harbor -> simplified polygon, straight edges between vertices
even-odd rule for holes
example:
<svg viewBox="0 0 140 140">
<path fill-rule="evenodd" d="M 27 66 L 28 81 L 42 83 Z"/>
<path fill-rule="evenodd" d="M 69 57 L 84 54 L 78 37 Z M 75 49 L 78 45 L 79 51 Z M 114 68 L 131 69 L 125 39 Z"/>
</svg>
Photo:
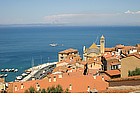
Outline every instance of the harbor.
<svg viewBox="0 0 140 140">
<path fill-rule="evenodd" d="M 22 81 L 23 82 L 34 79 L 41 79 L 45 77 L 46 76 L 51 73 L 56 66 L 57 62 L 52 62 L 54 63 L 47 63 L 36 66 L 33 67 L 26 70 L 25 71 L 25 72 L 21 74 L 21 75 L 16 77 L 15 81 Z"/>
<path fill-rule="evenodd" d="M 18 71 L 18 69 L 12 68 L 7 68 L 5 69 L 1 69 L 0 79 L 1 78 L 6 78 L 7 77 L 9 73 L 17 73 Z"/>
</svg>

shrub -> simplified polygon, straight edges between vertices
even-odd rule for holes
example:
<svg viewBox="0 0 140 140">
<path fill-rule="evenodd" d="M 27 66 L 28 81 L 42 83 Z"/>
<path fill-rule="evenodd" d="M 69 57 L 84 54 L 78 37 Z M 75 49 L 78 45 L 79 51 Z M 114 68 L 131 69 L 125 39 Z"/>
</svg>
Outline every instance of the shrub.
<svg viewBox="0 0 140 140">
<path fill-rule="evenodd" d="M 57 85 L 55 88 L 55 86 L 49 87 L 47 89 L 47 93 L 63 93 L 63 89 L 61 85 Z"/>
<path fill-rule="evenodd" d="M 128 73 L 128 76 L 133 76 L 140 75 L 140 68 L 136 68 L 134 71 L 130 71 L 129 69 Z"/>
</svg>

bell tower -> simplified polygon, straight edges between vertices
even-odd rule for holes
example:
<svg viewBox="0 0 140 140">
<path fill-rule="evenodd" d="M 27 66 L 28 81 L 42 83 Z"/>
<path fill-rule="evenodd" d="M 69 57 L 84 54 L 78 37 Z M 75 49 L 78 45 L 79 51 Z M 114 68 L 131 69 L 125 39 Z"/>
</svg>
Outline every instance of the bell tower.
<svg viewBox="0 0 140 140">
<path fill-rule="evenodd" d="M 105 51 L 105 37 L 102 35 L 100 39 L 100 52 L 102 55 Z"/>
</svg>

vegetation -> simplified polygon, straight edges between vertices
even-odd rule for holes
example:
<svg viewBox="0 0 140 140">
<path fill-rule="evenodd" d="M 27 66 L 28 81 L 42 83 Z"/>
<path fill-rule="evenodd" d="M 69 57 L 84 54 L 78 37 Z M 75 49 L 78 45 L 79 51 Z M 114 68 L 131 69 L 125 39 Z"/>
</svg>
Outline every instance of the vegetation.
<svg viewBox="0 0 140 140">
<path fill-rule="evenodd" d="M 69 89 L 68 88 L 64 91 L 61 85 L 56 85 L 58 86 L 53 86 L 49 87 L 46 89 L 44 89 L 44 88 L 39 91 L 39 93 L 69 93 Z M 25 90 L 25 93 L 38 93 L 35 89 L 34 87 L 31 87 L 27 90 Z"/>
<path fill-rule="evenodd" d="M 25 93 L 36 93 L 36 92 L 35 88 L 31 86 L 28 90 L 25 90 Z"/>
<path fill-rule="evenodd" d="M 46 89 L 42 89 L 41 92 L 42 93 L 47 93 Z"/>
<path fill-rule="evenodd" d="M 47 93 L 63 93 L 64 92 L 62 87 L 59 85 L 58 84 L 55 88 L 55 86 L 49 87 L 47 89 Z"/>
<path fill-rule="evenodd" d="M 128 71 L 128 76 L 133 76 L 140 75 L 140 68 L 137 68 L 133 71 Z"/>
</svg>

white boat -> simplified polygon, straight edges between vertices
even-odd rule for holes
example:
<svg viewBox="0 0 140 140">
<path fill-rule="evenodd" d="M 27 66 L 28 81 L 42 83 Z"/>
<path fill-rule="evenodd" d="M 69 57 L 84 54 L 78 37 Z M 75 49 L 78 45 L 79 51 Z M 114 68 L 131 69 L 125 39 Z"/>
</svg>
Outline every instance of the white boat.
<svg viewBox="0 0 140 140">
<path fill-rule="evenodd" d="M 16 78 L 17 80 L 21 80 L 22 78 L 22 76 L 17 76 Z"/>
<path fill-rule="evenodd" d="M 15 69 L 14 72 L 18 72 L 18 69 Z"/>
<path fill-rule="evenodd" d="M 3 78 L 4 76 L 4 74 L 2 74 L 1 76 L 0 74 L 0 78 Z"/>
<path fill-rule="evenodd" d="M 2 69 L 1 68 L 1 72 L 4 72 L 6 70 Z"/>
<path fill-rule="evenodd" d="M 23 78 L 24 77 L 27 76 L 27 73 L 22 73 Z"/>
<path fill-rule="evenodd" d="M 52 44 L 48 44 L 53 47 L 58 46 L 58 44 L 56 43 L 50 43 Z"/>
<path fill-rule="evenodd" d="M 7 77 L 8 75 L 9 74 L 4 74 L 4 77 Z"/>
<path fill-rule="evenodd" d="M 9 72 L 9 69 L 5 69 L 5 72 Z"/>
</svg>

